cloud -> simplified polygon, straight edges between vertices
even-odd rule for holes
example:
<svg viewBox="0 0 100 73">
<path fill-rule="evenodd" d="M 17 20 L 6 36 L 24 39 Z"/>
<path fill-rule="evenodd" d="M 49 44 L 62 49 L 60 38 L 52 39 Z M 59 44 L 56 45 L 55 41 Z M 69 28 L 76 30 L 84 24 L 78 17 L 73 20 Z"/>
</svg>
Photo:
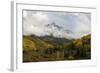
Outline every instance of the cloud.
<svg viewBox="0 0 100 73">
<path fill-rule="evenodd" d="M 34 34 L 40 36 L 48 34 L 47 33 L 46 31 L 45 33 L 45 27 L 44 26 L 48 24 L 49 20 L 47 15 L 40 12 L 33 13 L 30 11 L 27 12 L 27 16 L 26 14 L 26 10 L 25 13 L 23 11 L 23 17 L 24 15 L 23 20 L 23 34 L 25 35 L 29 35 Z"/>
<path fill-rule="evenodd" d="M 79 15 L 77 17 L 76 25 L 74 31 L 74 32 L 77 36 L 78 37 L 82 37 L 83 36 L 91 33 L 91 24 L 90 26 L 91 22 L 91 18 L 89 18 L 87 17 L 91 14 L 82 13 L 79 13 Z"/>
<path fill-rule="evenodd" d="M 51 35 L 51 33 L 54 37 L 67 38 L 79 38 L 83 36 L 83 35 L 90 34 L 90 26 L 91 22 L 90 24 L 91 20 L 90 22 L 91 19 L 90 14 L 84 13 L 77 13 L 61 12 L 51 12 L 35 11 L 23 11 L 23 35 L 34 35 L 32 34 L 39 36 Z M 58 26 L 62 28 L 60 29 L 54 26 Z M 51 23 L 55 23 L 55 25 L 54 25 Z M 49 23 L 49 27 L 48 25 Z"/>
</svg>

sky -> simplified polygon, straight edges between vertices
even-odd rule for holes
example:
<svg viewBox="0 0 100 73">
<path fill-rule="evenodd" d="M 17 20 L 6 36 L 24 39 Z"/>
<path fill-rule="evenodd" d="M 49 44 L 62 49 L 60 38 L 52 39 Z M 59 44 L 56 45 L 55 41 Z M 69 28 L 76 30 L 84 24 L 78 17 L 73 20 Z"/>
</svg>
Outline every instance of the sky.
<svg viewBox="0 0 100 73">
<path fill-rule="evenodd" d="M 52 34 L 55 37 L 71 39 L 72 38 L 81 38 L 81 37 L 91 33 L 91 14 L 89 13 L 72 12 L 59 12 L 43 11 L 36 11 L 28 10 L 24 10 L 23 13 L 23 35 L 29 35 L 44 36 L 48 36 Z"/>
</svg>

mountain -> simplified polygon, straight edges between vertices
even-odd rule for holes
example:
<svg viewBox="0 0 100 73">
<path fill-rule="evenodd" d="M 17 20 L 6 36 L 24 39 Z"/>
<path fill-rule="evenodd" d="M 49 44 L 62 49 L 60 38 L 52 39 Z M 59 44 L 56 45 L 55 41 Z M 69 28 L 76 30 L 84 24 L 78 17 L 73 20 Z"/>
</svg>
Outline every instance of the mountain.
<svg viewBox="0 0 100 73">
<path fill-rule="evenodd" d="M 70 39 L 62 38 L 55 37 L 51 34 L 50 36 L 43 36 L 39 37 L 37 36 L 31 35 L 31 37 L 36 38 L 36 37 L 41 40 L 45 42 L 53 43 L 62 44 L 60 43 L 70 42 L 71 40 Z"/>
<path fill-rule="evenodd" d="M 54 27 L 58 29 L 59 30 L 63 29 L 62 28 L 62 27 L 53 22 L 54 23 L 48 24 L 45 26 L 48 27 L 53 28 Z"/>
<path fill-rule="evenodd" d="M 71 40 L 64 38 L 58 38 L 51 36 L 53 35 L 49 36 L 41 36 L 41 37 L 33 35 L 29 35 L 31 36 L 23 36 L 23 48 L 29 50 L 35 49 L 34 50 L 42 48 L 44 49 L 45 48 L 55 47 L 59 45 L 62 45 L 63 43 L 67 43 L 71 42 Z"/>
<path fill-rule="evenodd" d="M 85 36 L 84 36 L 79 39 L 71 39 L 71 40 L 64 38 L 57 38 L 52 36 L 54 35 L 48 36 L 41 36 L 43 37 L 33 35 L 27 36 L 23 36 L 23 62 L 30 62 L 45 61 L 50 61 L 65 60 L 75 60 L 86 59 L 90 59 L 91 57 L 91 36 L 90 34 Z"/>
<path fill-rule="evenodd" d="M 66 34 L 70 34 L 69 35 L 74 33 L 72 31 L 68 29 L 63 29 L 65 28 L 61 26 L 56 24 L 54 21 L 53 23 L 49 24 L 46 25 L 46 27 L 53 29 L 55 28 L 56 30 L 66 32 Z"/>
</svg>

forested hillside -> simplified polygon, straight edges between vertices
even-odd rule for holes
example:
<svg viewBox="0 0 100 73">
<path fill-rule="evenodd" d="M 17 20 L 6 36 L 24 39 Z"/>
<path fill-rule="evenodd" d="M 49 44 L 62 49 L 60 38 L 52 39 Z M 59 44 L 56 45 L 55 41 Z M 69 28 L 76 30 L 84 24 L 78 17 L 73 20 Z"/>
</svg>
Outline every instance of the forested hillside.
<svg viewBox="0 0 100 73">
<path fill-rule="evenodd" d="M 47 36 L 39 37 L 34 35 L 28 36 L 23 36 L 23 62 L 31 62 L 46 61 L 51 61 L 66 60 L 77 60 L 86 59 L 90 59 L 91 57 L 91 36 L 90 34 L 88 35 L 81 37 L 83 38 L 77 39 L 70 39 L 62 38 L 58 38 L 51 36 Z"/>
</svg>

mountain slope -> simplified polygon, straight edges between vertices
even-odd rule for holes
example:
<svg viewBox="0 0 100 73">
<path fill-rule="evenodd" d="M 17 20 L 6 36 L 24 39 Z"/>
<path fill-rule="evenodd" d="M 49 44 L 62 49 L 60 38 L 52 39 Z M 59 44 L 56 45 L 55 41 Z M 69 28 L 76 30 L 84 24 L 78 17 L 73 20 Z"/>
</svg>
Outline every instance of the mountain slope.
<svg viewBox="0 0 100 73">
<path fill-rule="evenodd" d="M 86 59 L 90 59 L 91 57 L 91 36 L 90 34 L 85 36 L 84 36 L 80 39 L 74 39 L 70 40 L 65 38 L 56 38 L 52 36 L 47 36 L 41 37 L 33 35 L 29 36 L 23 36 L 23 62 L 30 62 L 45 61 L 49 61 L 64 60 L 71 60 Z"/>
<path fill-rule="evenodd" d="M 61 44 L 70 42 L 72 40 L 70 40 L 63 38 L 56 38 L 52 36 L 48 36 L 40 37 L 33 35 L 29 36 L 23 36 L 23 46 L 24 50 L 37 50 L 42 48 L 43 49 L 56 47 L 57 45 L 61 45 Z"/>
</svg>

